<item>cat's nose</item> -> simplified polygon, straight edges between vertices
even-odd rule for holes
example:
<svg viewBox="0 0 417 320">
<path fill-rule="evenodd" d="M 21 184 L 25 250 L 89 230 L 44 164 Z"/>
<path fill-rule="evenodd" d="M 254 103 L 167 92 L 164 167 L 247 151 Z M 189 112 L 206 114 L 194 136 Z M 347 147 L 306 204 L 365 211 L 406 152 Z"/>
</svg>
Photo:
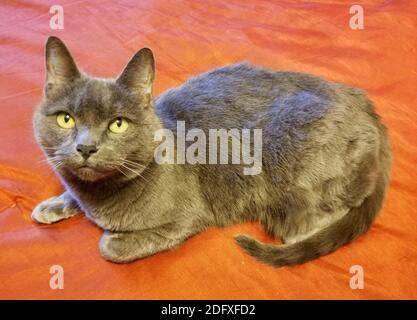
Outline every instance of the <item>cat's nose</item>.
<svg viewBox="0 0 417 320">
<path fill-rule="evenodd" d="M 84 159 L 88 159 L 91 154 L 96 153 L 98 149 L 97 148 L 95 145 L 86 145 L 78 144 L 76 148 L 77 151 L 82 155 Z"/>
</svg>

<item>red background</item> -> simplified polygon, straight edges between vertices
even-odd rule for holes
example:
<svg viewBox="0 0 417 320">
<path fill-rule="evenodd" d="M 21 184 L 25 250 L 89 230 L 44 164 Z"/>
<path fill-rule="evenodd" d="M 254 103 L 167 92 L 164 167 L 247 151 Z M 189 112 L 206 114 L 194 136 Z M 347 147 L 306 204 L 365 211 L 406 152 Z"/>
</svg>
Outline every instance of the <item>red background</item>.
<svg viewBox="0 0 417 320">
<path fill-rule="evenodd" d="M 365 29 L 352 31 L 349 26 L 351 3 L 342 1 L 254 1 L 121 1 L 60 1 L 65 13 L 64 30 L 50 30 L 49 7 L 57 2 L 29 0 L 23 2 L 2 1 L 0 9 L 0 298 L 143 298 L 154 299 L 179 298 L 212 299 L 247 298 L 251 299 L 388 298 L 417 298 L 417 194 L 417 145 L 416 141 L 417 91 L 417 18 L 415 1 L 361 1 L 365 15 Z M 128 265 L 117 265 L 105 261 L 98 255 L 98 241 L 102 231 L 82 216 L 51 226 L 38 226 L 30 220 L 31 209 L 40 201 L 62 191 L 60 183 L 48 167 L 39 163 L 43 157 L 33 138 L 31 120 L 33 110 L 41 98 L 44 75 L 44 45 L 48 35 L 57 35 L 66 43 L 81 68 L 94 75 L 105 77 L 117 75 L 131 56 L 139 49 L 146 46 L 153 49 L 157 61 L 156 94 L 181 83 L 190 76 L 220 65 L 246 60 L 275 69 L 287 69 L 314 73 L 333 80 L 364 88 L 375 103 L 377 110 L 390 130 L 394 156 L 391 186 L 382 213 L 368 234 L 330 255 L 300 266 L 276 269 L 259 263 L 244 253 L 234 242 L 233 234 L 247 233 L 261 240 L 269 240 L 257 224 L 238 225 L 224 229 L 213 229 L 193 237 L 177 250 L 160 254 Z M 65 290 L 50 290 L 49 285 L 49 267 L 62 264 L 65 274 Z M 351 265 L 361 265 L 365 272 L 365 289 L 353 291 L 349 286 Z"/>
</svg>

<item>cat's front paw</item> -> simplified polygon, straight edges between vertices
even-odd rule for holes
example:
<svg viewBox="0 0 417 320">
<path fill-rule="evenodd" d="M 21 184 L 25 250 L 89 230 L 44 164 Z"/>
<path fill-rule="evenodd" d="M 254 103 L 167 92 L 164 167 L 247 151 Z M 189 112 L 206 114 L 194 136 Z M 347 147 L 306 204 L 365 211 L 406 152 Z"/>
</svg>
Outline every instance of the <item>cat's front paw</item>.
<svg viewBox="0 0 417 320">
<path fill-rule="evenodd" d="M 109 261 L 117 263 L 126 263 L 138 259 L 133 254 L 133 249 L 132 244 L 129 240 L 129 233 L 113 233 L 106 231 L 101 238 L 99 246 L 102 257 Z"/>
<path fill-rule="evenodd" d="M 51 224 L 59 221 L 65 219 L 69 218 L 75 215 L 79 212 L 78 208 L 66 199 L 61 196 L 57 197 L 53 197 L 42 202 L 38 204 L 32 212 L 32 220 L 42 224 Z"/>
</svg>

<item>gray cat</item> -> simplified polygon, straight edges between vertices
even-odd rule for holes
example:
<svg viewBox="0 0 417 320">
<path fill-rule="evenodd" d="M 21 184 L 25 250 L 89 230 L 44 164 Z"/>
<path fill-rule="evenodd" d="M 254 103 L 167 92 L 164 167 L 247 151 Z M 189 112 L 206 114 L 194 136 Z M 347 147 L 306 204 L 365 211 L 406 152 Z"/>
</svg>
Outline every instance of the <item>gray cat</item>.
<svg viewBox="0 0 417 320">
<path fill-rule="evenodd" d="M 245 221 L 259 222 L 272 237 L 284 240 L 284 245 L 265 244 L 244 235 L 236 236 L 237 243 L 252 256 L 272 266 L 279 266 L 299 264 L 326 254 L 351 241 L 368 230 L 381 207 L 389 178 L 391 155 L 387 132 L 369 101 L 360 90 L 301 73 L 270 71 L 245 63 L 226 66 L 195 77 L 153 99 L 154 59 L 151 50 L 145 48 L 136 53 L 117 79 L 97 79 L 80 72 L 65 45 L 57 37 L 49 37 L 46 46 L 47 79 L 44 99 L 34 114 L 33 123 L 36 138 L 67 190 L 61 195 L 41 202 L 31 214 L 36 222 L 49 224 L 71 217 L 81 211 L 105 231 L 99 245 L 101 255 L 108 260 L 120 263 L 136 260 L 177 246 L 193 235 L 209 227 L 221 227 Z M 158 144 L 154 139 L 154 133 L 161 128 L 176 130 L 176 122 L 185 121 L 187 128 L 199 128 L 206 131 L 212 128 L 262 129 L 262 173 L 255 175 L 244 175 L 240 164 L 159 165 L 155 162 L 154 151 Z"/>
</svg>

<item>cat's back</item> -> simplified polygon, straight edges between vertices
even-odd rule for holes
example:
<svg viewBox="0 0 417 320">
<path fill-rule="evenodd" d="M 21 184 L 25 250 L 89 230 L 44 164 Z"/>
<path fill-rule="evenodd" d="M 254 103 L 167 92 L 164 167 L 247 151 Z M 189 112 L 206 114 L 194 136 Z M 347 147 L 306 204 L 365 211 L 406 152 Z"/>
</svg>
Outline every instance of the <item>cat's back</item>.
<svg viewBox="0 0 417 320">
<path fill-rule="evenodd" d="M 249 128 L 259 126 L 262 118 L 276 112 L 277 107 L 298 109 L 300 103 L 307 100 L 319 102 L 322 109 L 329 105 L 332 89 L 326 81 L 311 75 L 294 72 L 278 72 L 255 66 L 248 63 L 240 63 L 225 66 L 202 74 L 190 79 L 181 86 L 168 90 L 156 98 L 156 109 L 165 126 L 170 128 L 175 126 L 176 121 L 185 121 L 187 125 L 203 129 L 214 128 Z"/>
<path fill-rule="evenodd" d="M 169 90 L 160 95 L 156 100 L 156 110 L 164 126 L 175 131 L 178 121 L 184 121 L 187 129 L 198 128 L 205 131 L 211 129 L 245 129 L 262 128 L 265 138 L 274 138 L 288 136 L 292 130 L 298 131 L 297 136 L 307 134 L 318 127 L 334 127 L 334 130 L 328 130 L 329 135 L 339 134 L 356 126 L 351 124 L 356 122 L 358 126 L 375 128 L 380 126 L 378 118 L 374 111 L 372 104 L 361 90 L 346 85 L 325 80 L 319 77 L 304 73 L 284 71 L 275 71 L 259 67 L 246 63 L 240 63 L 225 66 L 199 75 L 190 79 L 180 86 Z M 337 128 L 341 122 L 346 124 L 345 128 Z"/>
</svg>

